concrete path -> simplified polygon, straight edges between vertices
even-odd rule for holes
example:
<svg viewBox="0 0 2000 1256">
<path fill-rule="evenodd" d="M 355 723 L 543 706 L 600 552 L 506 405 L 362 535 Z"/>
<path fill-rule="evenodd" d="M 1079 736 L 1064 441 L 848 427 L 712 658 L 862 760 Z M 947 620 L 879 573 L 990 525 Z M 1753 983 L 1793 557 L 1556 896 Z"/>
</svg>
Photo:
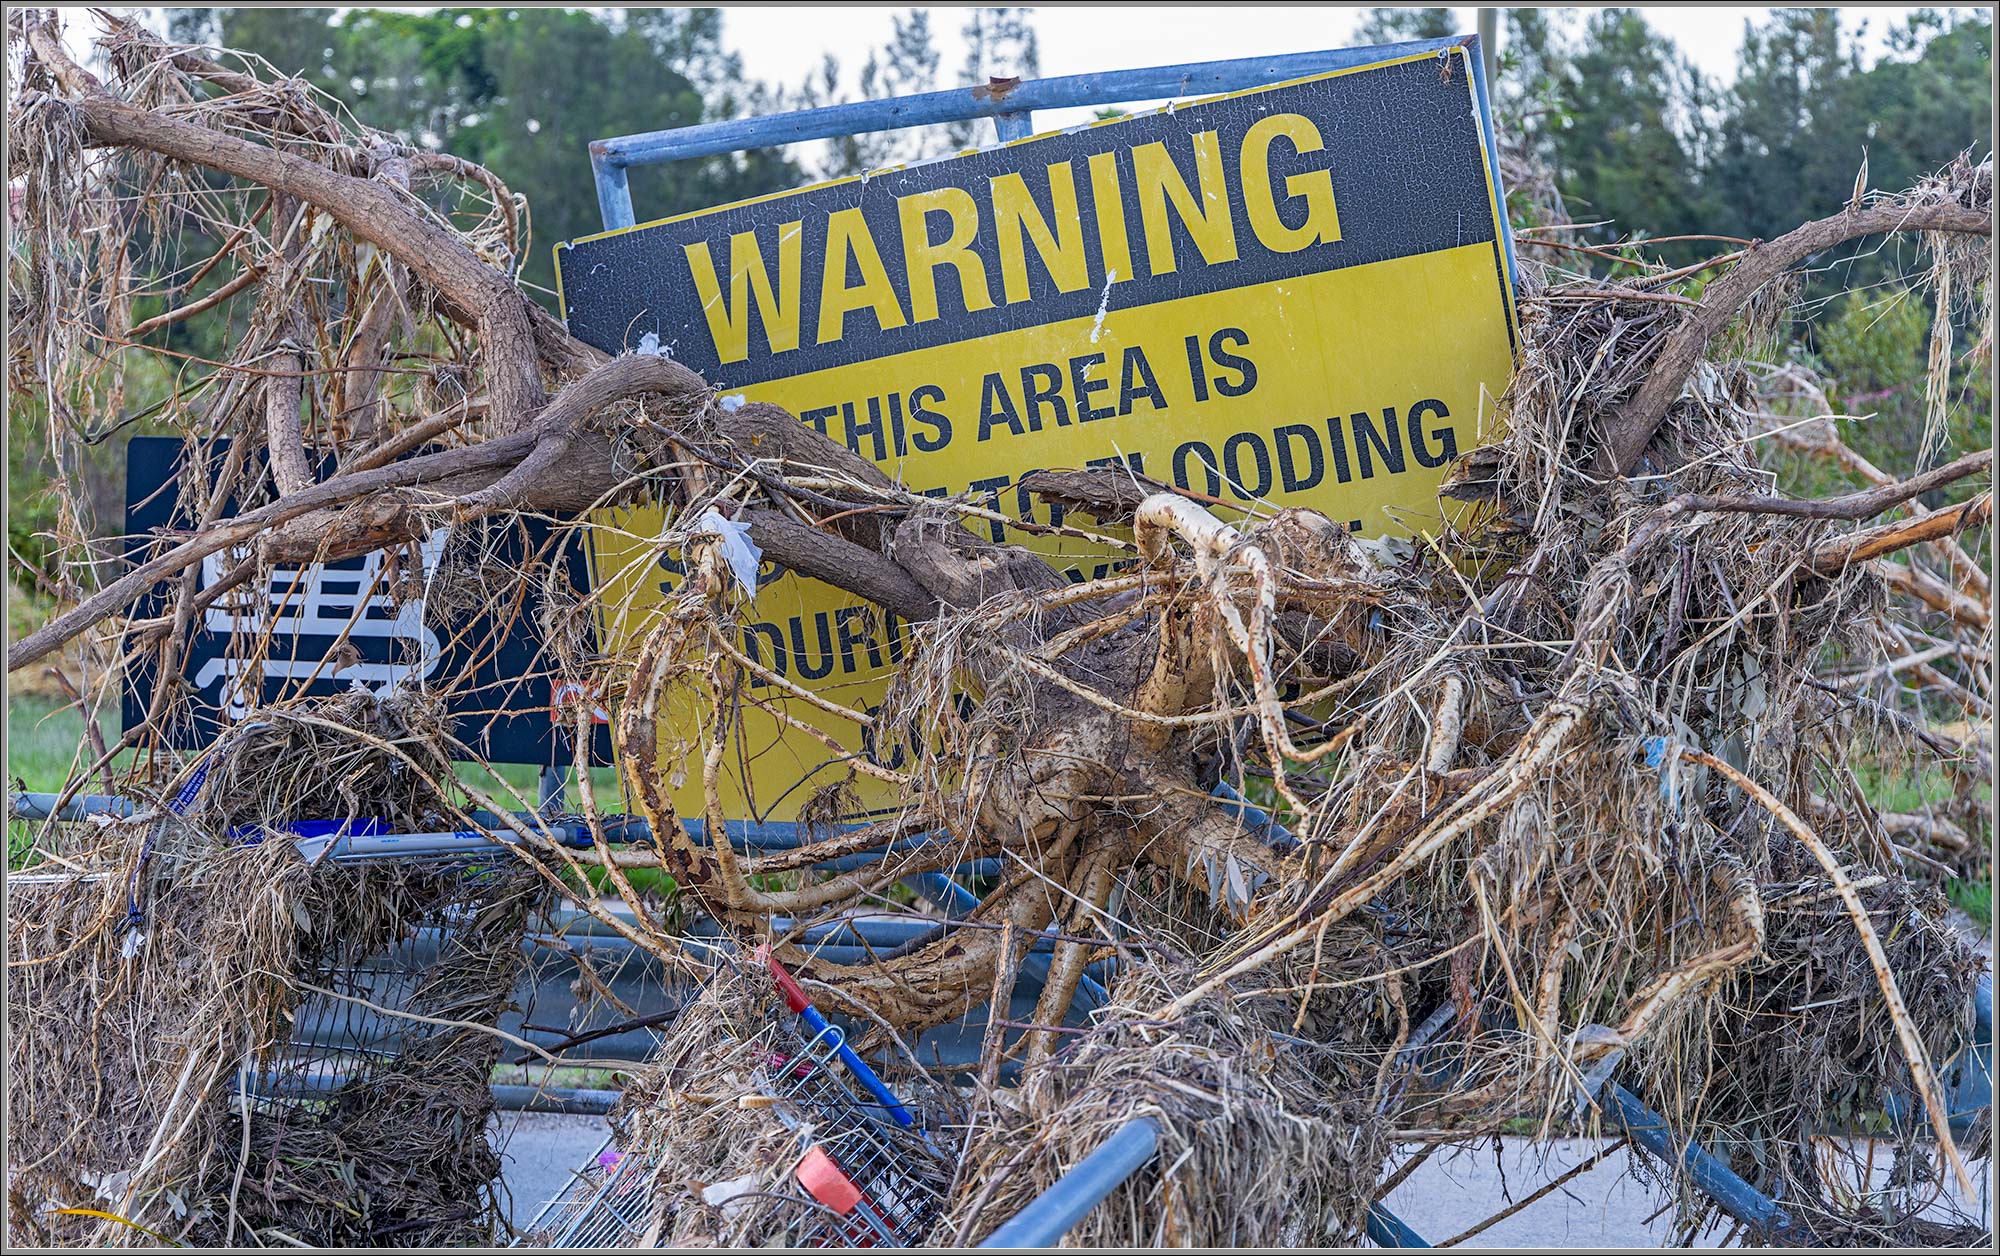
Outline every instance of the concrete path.
<svg viewBox="0 0 2000 1256">
<path fill-rule="evenodd" d="M 503 1180 L 510 1197 L 509 1218 L 516 1227 L 525 1227 L 546 1203 L 563 1192 L 572 1180 L 574 1170 L 592 1159 L 609 1134 L 608 1121 L 600 1117 L 502 1111 L 495 1116 L 493 1138 L 503 1162 Z"/>
<path fill-rule="evenodd" d="M 1432 1244 L 1449 1239 L 1507 1208 L 1597 1153 L 1601 1144 L 1584 1140 L 1564 1140 L 1539 1146 L 1511 1137 L 1475 1150 L 1440 1150 L 1410 1175 L 1385 1201 L 1391 1210 Z M 1670 1211 L 1660 1212 L 1668 1199 L 1632 1173 L 1632 1154 L 1622 1147 L 1557 1190 L 1465 1242 L 1465 1247 L 1530 1247 L 1583 1249 L 1663 1247 L 1675 1242 Z M 1716 1246 L 1726 1229 L 1697 1238 L 1696 1246 Z"/>
<path fill-rule="evenodd" d="M 1622 1148 L 1550 1194 L 1468 1240 L 1466 1248 L 1529 1247 L 1593 1250 L 1608 1248 L 1659 1248 L 1675 1242 L 1670 1213 L 1661 1212 L 1667 1197 L 1648 1183 L 1650 1165 L 1634 1174 L 1630 1153 Z M 1389 1196 L 1388 1207 L 1432 1243 L 1451 1238 L 1504 1209 L 1595 1154 L 1599 1145 L 1585 1140 L 1562 1140 L 1539 1146 L 1522 1139 L 1504 1139 L 1480 1149 L 1436 1152 Z M 594 1156 L 609 1131 L 603 1118 L 503 1112 L 496 1118 L 515 1224 L 525 1226 L 545 1202 L 564 1189 L 574 1168 Z M 1696 1246 L 1717 1246 L 1728 1231 L 1722 1226 L 1695 1239 Z"/>
<path fill-rule="evenodd" d="M 1522 1247 L 1590 1249 L 1662 1247 L 1677 1242 L 1666 1187 L 1649 1185 L 1659 1179 L 1659 1165 L 1642 1156 L 1636 1172 L 1631 1151 L 1622 1147 L 1563 1186 L 1464 1242 L 1465 1247 Z M 1602 1144 L 1574 1138 L 1541 1145 L 1511 1138 L 1478 1150 L 1439 1151 L 1388 1196 L 1388 1207 L 1433 1244 L 1447 1240 L 1494 1215 L 1596 1154 Z M 1992 1217 L 1992 1164 L 1977 1160 L 1970 1165 L 1983 1193 L 1969 1203 L 1955 1190 L 1923 1214 L 1940 1221 Z M 1693 1239 L 1693 1247 L 1716 1247 L 1730 1234 L 1726 1222 Z M 1889 1156 L 1883 1154 L 1870 1180 L 1878 1189 L 1886 1185 Z"/>
</svg>

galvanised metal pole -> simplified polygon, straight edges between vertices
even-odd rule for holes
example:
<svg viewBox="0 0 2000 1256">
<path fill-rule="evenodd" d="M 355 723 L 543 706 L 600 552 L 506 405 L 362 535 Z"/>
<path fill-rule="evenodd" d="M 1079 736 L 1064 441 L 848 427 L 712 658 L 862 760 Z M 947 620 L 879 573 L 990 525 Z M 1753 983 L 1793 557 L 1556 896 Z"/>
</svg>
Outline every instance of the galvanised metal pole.
<svg viewBox="0 0 2000 1256">
<path fill-rule="evenodd" d="M 1043 1194 L 1002 1225 L 979 1245 L 983 1248 L 1039 1248 L 1052 1246 L 1122 1183 L 1156 1155 L 1160 1129 L 1154 1120 L 1143 1116 L 1122 1126 Z"/>
<path fill-rule="evenodd" d="M 67 821 L 81 820 L 88 816 L 100 814 L 128 818 L 135 813 L 136 807 L 132 800 L 120 796 L 91 794 L 74 796 L 61 808 L 60 819 Z M 54 813 L 59 794 L 15 791 L 10 796 L 11 818 L 22 820 L 47 820 Z"/>
<path fill-rule="evenodd" d="M 1774 1199 L 1761 1193 L 1693 1139 L 1681 1142 L 1668 1127 L 1665 1119 L 1616 1082 L 1607 1083 L 1599 1095 L 1604 1115 L 1656 1158 L 1680 1167 L 1692 1182 L 1731 1216 L 1768 1237 L 1790 1225 L 1790 1218 Z"/>
<path fill-rule="evenodd" d="M 1053 1246 L 1112 1192 L 1156 1155 L 1160 1130 L 1153 1118 L 1139 1117 L 1121 1127 L 1049 1189 L 997 1229 L 978 1246 L 985 1248 L 1040 1248 Z M 1371 1205 L 1366 1220 L 1366 1232 L 1373 1241 L 1385 1247 L 1428 1247 L 1426 1240 L 1379 1203 Z"/>
<path fill-rule="evenodd" d="M 1016 82 L 1006 81 L 890 99 L 855 102 L 789 113 L 737 119 L 596 140 L 588 147 L 604 230 L 617 230 L 637 224 L 627 172 L 632 167 L 852 135 L 990 117 L 1002 143 L 1031 134 L 1034 111 L 1166 99 L 1182 99 L 1240 91 L 1461 45 L 1463 38 L 1443 38 L 1384 45 L 1094 73 Z M 1487 98 L 1485 63 L 1476 59 L 1472 67 L 1487 158 L 1497 180 L 1498 157 Z M 1513 262 L 1511 237 L 1504 242 L 1510 268 Z"/>
<path fill-rule="evenodd" d="M 605 1115 L 611 1112 L 623 1095 L 619 1090 L 549 1086 L 514 1083 L 495 1083 L 489 1086 L 497 1107 L 501 1110 L 570 1115 Z M 352 1075 L 330 1074 L 291 1077 L 265 1071 L 248 1080 L 255 1097 L 273 1099 L 323 1098 L 356 1080 Z"/>
<path fill-rule="evenodd" d="M 1497 56 L 1499 32 L 1499 8 L 1482 7 L 1477 10 L 1477 30 L 1481 47 L 1481 62 L 1488 84 L 1489 92 L 1497 70 Z"/>
</svg>

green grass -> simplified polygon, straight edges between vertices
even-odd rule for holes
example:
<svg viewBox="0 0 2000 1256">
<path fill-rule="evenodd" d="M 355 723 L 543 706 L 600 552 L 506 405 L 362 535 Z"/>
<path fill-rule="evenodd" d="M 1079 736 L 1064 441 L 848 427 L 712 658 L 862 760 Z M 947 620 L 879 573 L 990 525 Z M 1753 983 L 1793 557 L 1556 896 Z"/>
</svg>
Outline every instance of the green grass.
<svg viewBox="0 0 2000 1256">
<path fill-rule="evenodd" d="M 494 1084 L 510 1084 L 559 1088 L 600 1089 L 622 1089 L 625 1076 L 631 1070 L 624 1068 L 589 1066 L 512 1065 L 502 1063 L 494 1066 L 490 1079 Z"/>
<path fill-rule="evenodd" d="M 1925 764 L 1888 771 L 1863 759 L 1855 763 L 1856 775 L 1863 792 L 1878 810 L 1886 812 L 1913 812 L 1928 803 L 1948 800 L 1954 795 L 1948 774 L 1941 767 Z M 1942 885 L 1947 898 L 1984 930 L 1990 931 L 1992 924 L 1993 874 L 1988 866 L 1980 877 L 1948 877 Z"/>
<path fill-rule="evenodd" d="M 7 742 L 7 776 L 29 792 L 59 792 L 73 769 L 89 765 L 79 761 L 79 749 L 86 742 L 82 715 L 64 700 L 36 695 L 14 696 L 8 707 Z M 531 765 L 461 763 L 455 765 L 458 779 L 481 790 L 509 809 L 532 808 L 536 805 L 539 770 Z M 622 809 L 625 801 L 615 769 L 597 768 L 591 774 L 599 806 L 611 812 Z M 101 729 L 107 741 L 115 741 L 121 730 L 115 705 L 100 714 Z M 573 788 L 566 799 L 572 807 L 581 804 Z M 462 795 L 458 801 L 471 805 L 470 795 Z"/>
<path fill-rule="evenodd" d="M 36 695 L 21 695 L 9 702 L 7 718 L 7 774 L 10 787 L 45 793 L 61 791 L 72 771 L 90 766 L 87 749 L 79 753 L 85 741 L 83 716 L 62 699 Z M 35 827 L 32 823 L 10 821 L 7 827 L 7 865 L 10 870 L 24 868 L 40 860 L 33 849 Z M 118 735 L 119 730 L 115 710 L 103 731 L 108 741 Z"/>
<path fill-rule="evenodd" d="M 1945 891 L 1949 900 L 1983 929 L 1990 932 L 1992 926 L 1993 881 L 1990 874 L 1984 878 L 1977 880 L 1953 878 L 1946 882 Z"/>
<path fill-rule="evenodd" d="M 63 699 L 36 695 L 19 695 L 9 702 L 7 729 L 7 773 L 9 780 L 32 792 L 56 792 L 63 787 L 72 771 L 88 767 L 93 757 L 86 747 L 83 716 Z M 100 728 L 108 743 L 114 743 L 122 730 L 115 704 L 100 712 Z"/>
<path fill-rule="evenodd" d="M 85 739 L 83 717 L 61 698 L 22 694 L 9 702 L 7 720 L 7 774 L 11 787 L 39 793 L 58 793 L 67 782 L 72 771 L 90 764 L 77 761 Z M 533 809 L 537 802 L 539 769 L 531 765 L 462 763 L 455 764 L 458 780 L 479 789 L 507 809 Z M 627 806 L 615 768 L 593 768 L 592 779 L 599 807 L 614 814 Z M 22 822 L 8 825 L 8 867 L 19 868 L 31 862 L 32 825 Z M 675 888 L 671 878 L 656 870 L 635 868 L 627 873 L 630 883 L 639 891 L 667 895 Z M 109 743 L 121 733 L 115 706 L 103 713 L 102 732 Z M 586 873 L 593 884 L 609 893 L 611 884 L 601 869 L 591 868 Z M 565 801 L 573 808 L 582 804 L 572 784 Z M 457 801 L 470 807 L 473 799 L 463 793 Z"/>
<path fill-rule="evenodd" d="M 1945 801 L 1954 796 L 1950 780 L 1943 768 L 1919 764 L 1913 772 L 1900 766 L 1894 770 L 1886 770 L 1875 764 L 1858 759 L 1853 766 L 1863 793 L 1877 810 L 1885 812 L 1912 812 L 1931 802 Z"/>
</svg>

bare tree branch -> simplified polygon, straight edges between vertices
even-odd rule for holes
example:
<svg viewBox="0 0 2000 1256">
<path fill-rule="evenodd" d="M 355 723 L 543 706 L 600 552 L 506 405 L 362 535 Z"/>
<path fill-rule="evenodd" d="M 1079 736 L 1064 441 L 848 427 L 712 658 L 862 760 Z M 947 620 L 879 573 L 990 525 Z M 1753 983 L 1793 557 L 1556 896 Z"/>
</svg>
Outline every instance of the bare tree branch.
<svg viewBox="0 0 2000 1256">
<path fill-rule="evenodd" d="M 1608 426 L 1599 469 L 1629 475 L 1693 370 L 1705 346 L 1755 294 L 1784 271 L 1815 254 L 1847 240 L 1884 232 L 1933 231 L 1991 235 L 1992 212 L 1957 204 L 1914 205 L 1893 200 L 1802 225 L 1778 239 L 1752 247 L 1728 273 L 1708 286 L 1698 309 L 1690 311 L 1666 339 L 1638 391 Z"/>
<path fill-rule="evenodd" d="M 1864 562 L 1922 542 L 1949 535 L 1985 522 L 1991 516 L 1992 494 L 1990 490 L 1964 503 L 1911 520 L 1882 525 L 1824 543 L 1813 550 L 1807 564 L 1809 568 L 1822 574 L 1835 573 L 1849 565 Z"/>
<path fill-rule="evenodd" d="M 1671 505 L 1685 511 L 1756 513 L 1816 519 L 1857 520 L 1867 518 L 1961 479 L 1992 469 L 1993 455 L 1990 449 L 1982 450 L 1903 481 L 1893 481 L 1876 487 L 1828 499 L 1800 499 L 1763 496 L 1707 496 L 1685 493 L 1674 498 Z"/>
</svg>

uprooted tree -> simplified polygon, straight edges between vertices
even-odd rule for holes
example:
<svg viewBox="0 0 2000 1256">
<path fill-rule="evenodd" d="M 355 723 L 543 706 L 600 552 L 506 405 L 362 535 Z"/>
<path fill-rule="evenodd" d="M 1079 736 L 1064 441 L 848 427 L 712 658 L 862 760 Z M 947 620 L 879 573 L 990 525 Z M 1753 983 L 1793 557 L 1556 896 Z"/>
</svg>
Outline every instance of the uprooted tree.
<svg viewBox="0 0 2000 1256">
<path fill-rule="evenodd" d="M 1934 371 L 1950 372 L 1953 323 L 1977 325 L 1976 360 L 1990 364 L 1992 165 L 1962 159 L 1914 190 L 1861 195 L 1828 217 L 1700 265 L 1611 284 L 1528 263 L 1522 351 L 1498 442 L 1462 457 L 1446 484 L 1455 523 L 1386 559 L 1313 510 L 1261 509 L 1230 523 L 1199 497 L 1120 471 L 1041 472 L 1025 486 L 1068 510 L 1066 530 L 1126 552 L 1113 575 L 1075 584 L 1027 546 L 993 539 L 979 502 L 927 499 L 772 405 L 723 406 L 703 379 L 659 355 L 608 356 L 574 339 L 511 278 L 527 244 L 521 198 L 485 169 L 368 131 L 299 83 L 108 20 L 109 84 L 71 61 L 50 18 L 16 11 L 8 40 L 23 68 L 9 126 L 25 183 L 25 283 L 14 289 L 9 389 L 46 406 L 52 450 L 103 438 L 121 422 L 121 364 L 178 321 L 226 311 L 232 348 L 159 416 L 199 447 L 230 444 L 182 483 L 194 523 L 113 571 L 80 516 L 65 525 L 72 604 L 8 650 L 12 672 L 87 636 L 124 666 L 143 657 L 169 678 L 202 611 L 274 565 L 332 561 L 530 516 L 564 520 L 635 501 L 664 502 L 688 574 L 632 653 L 606 653 L 581 629 L 600 609 L 550 561 L 476 573 L 479 590 L 527 592 L 561 676 L 611 697 L 619 769 L 655 838 L 614 844 L 581 771 L 595 849 L 576 853 L 474 788 L 520 860 L 573 891 L 587 866 L 637 917 L 600 913 L 633 943 L 677 963 L 677 944 L 629 873 L 661 868 L 693 903 L 747 943 L 761 941 L 890 1045 L 984 1003 L 1012 979 L 1022 938 L 1055 938 L 1050 974 L 1021 1048 L 1031 1069 L 1054 1056 L 1084 967 L 1115 951 L 1146 970 L 1111 1016 L 1161 1034 L 1222 1020 L 1339 1045 L 1338 1064 L 1312 1074 L 1364 1121 L 1483 1131 L 1524 1113 L 1557 1119 L 1581 1076 L 1613 1051 L 1684 1130 L 1780 1147 L 1755 1172 L 1845 1225 L 1811 1145 L 1833 1103 L 1905 1088 L 1942 1161 L 1910 1178 L 1972 1185 L 1937 1070 L 1967 1040 L 1975 962 L 1908 871 L 1986 840 L 1991 590 L 1965 535 L 1988 522 L 1992 493 L 1924 504 L 1992 471 L 1987 450 L 1899 479 L 1848 451 L 1807 378 L 1757 365 L 1748 349 L 1785 315 L 1788 275 L 1835 244 L 1895 232 L 1921 241 L 1938 305 Z M 900 810 L 794 851 L 748 854 L 696 839 L 685 818 L 722 832 L 720 791 L 744 708 L 806 702 L 852 726 L 828 751 L 898 791 Z M 705 515 L 741 522 L 768 561 L 866 599 L 910 632 L 887 702 L 872 716 L 796 686 L 742 649 L 744 598 Z M 1001 860 L 976 910 L 864 965 L 831 965 L 797 944 L 805 926 L 875 904 L 908 876 Z M 1959 783 L 1955 800 L 1909 814 L 1878 811 L 1856 781 L 1860 747 L 1872 755 L 1935 761 Z M 176 690 L 162 682 L 147 718 L 92 755 L 72 793 L 137 746 L 124 792 L 163 799 L 186 762 L 156 748 Z M 1451 1006 L 1466 1062 L 1436 1094 L 1393 1077 L 1420 1020 Z M 1875 486 L 1823 499 L 1783 495 L 1759 455 L 1777 444 L 1822 455 Z M 1270 800 L 1295 840 L 1274 845 L 1211 792 L 1221 778 Z M 812 863 L 888 846 L 882 861 L 828 874 Z M 704 815 L 676 811 L 679 780 L 706 784 Z M 960 1212 L 959 1238 L 990 1229 L 981 1193 Z M 1526 232 L 1523 252 L 1561 258 L 1561 233 Z M 134 324 L 134 299 L 166 293 L 171 309 Z M 1949 735 L 1928 716 L 1941 702 L 1972 722 Z M 134 604 L 164 582 L 165 612 L 136 618 Z M 388 747 L 420 775 L 443 760 Z M 1837 1002 L 1808 1032 L 1791 1013 Z M 1699 301 L 1672 288 L 1706 274 Z M 1359 1177 L 1376 1184 L 1384 1142 Z"/>
</svg>

